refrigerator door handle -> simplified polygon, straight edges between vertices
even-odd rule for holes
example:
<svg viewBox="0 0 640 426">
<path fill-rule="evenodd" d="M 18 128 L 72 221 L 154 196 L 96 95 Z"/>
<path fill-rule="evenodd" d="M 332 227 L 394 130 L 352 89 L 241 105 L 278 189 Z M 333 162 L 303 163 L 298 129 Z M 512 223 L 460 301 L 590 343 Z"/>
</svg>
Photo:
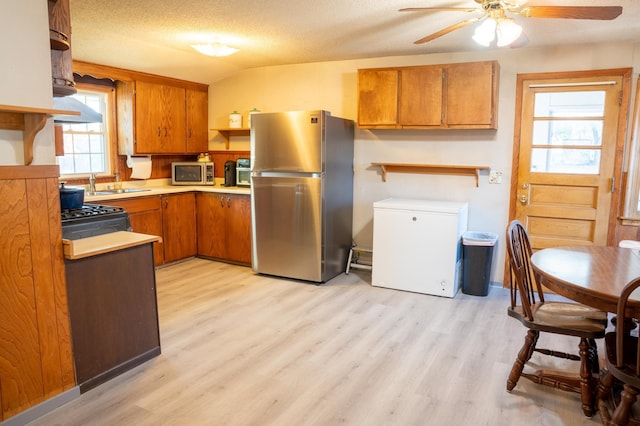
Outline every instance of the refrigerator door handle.
<svg viewBox="0 0 640 426">
<path fill-rule="evenodd" d="M 323 175 L 318 172 L 280 172 L 258 171 L 253 171 L 251 174 L 252 177 L 279 177 L 284 178 L 291 177 L 302 178 L 300 177 L 315 178 L 319 178 Z"/>
</svg>

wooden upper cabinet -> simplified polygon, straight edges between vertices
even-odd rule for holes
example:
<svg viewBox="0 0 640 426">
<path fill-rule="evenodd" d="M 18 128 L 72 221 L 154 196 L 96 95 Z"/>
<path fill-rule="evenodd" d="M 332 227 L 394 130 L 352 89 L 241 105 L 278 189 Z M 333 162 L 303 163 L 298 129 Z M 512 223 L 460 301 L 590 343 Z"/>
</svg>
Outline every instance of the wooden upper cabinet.
<svg viewBox="0 0 640 426">
<path fill-rule="evenodd" d="M 359 93 L 358 122 L 361 127 L 371 126 L 374 127 L 384 127 L 388 126 L 393 127 L 397 124 L 398 106 L 398 71 L 394 69 L 377 69 L 369 70 L 365 69 L 363 70 L 358 70 L 358 87 Z"/>
<path fill-rule="evenodd" d="M 208 92 L 191 89 L 186 89 L 186 123 L 187 127 L 186 144 L 186 152 L 204 152 L 208 151 Z"/>
<path fill-rule="evenodd" d="M 421 67 L 400 70 L 400 87 L 398 121 L 399 125 L 428 125 L 440 126 L 443 121 L 442 107 L 443 83 L 443 69 L 439 67 Z"/>
<path fill-rule="evenodd" d="M 447 102 L 447 124 L 451 127 L 483 127 L 496 128 L 498 73 L 498 62 L 479 62 L 477 63 L 453 64 L 447 67 L 447 80 L 446 84 L 447 90 L 446 98 Z"/>
<path fill-rule="evenodd" d="M 477 128 L 495 129 L 497 125 L 497 97 L 499 68 L 496 61 L 482 62 L 358 70 L 358 125 L 362 128 L 414 128 L 418 129 Z"/>
<path fill-rule="evenodd" d="M 186 153 L 186 93 L 184 88 L 142 81 L 136 81 L 135 86 L 135 135 L 136 153 Z"/>
</svg>

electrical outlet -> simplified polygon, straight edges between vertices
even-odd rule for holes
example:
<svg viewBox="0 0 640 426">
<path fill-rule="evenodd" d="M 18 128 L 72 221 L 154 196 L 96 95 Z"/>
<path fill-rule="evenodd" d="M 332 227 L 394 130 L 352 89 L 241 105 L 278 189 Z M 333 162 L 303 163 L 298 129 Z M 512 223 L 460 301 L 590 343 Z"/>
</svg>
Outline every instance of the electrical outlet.
<svg viewBox="0 0 640 426">
<path fill-rule="evenodd" d="M 501 171 L 497 171 L 491 170 L 490 172 L 489 179 L 489 183 L 492 184 L 501 184 L 502 182 L 502 173 Z"/>
</svg>

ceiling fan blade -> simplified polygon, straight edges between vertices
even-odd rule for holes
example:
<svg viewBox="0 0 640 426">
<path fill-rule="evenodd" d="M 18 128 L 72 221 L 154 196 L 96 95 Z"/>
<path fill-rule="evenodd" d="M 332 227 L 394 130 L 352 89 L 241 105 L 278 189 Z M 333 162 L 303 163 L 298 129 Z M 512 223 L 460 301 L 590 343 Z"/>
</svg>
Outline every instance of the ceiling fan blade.
<svg viewBox="0 0 640 426">
<path fill-rule="evenodd" d="M 428 42 L 447 34 L 451 32 L 477 22 L 481 18 L 473 18 L 450 26 L 439 31 L 429 35 L 414 42 L 414 44 L 420 44 Z"/>
<path fill-rule="evenodd" d="M 478 11 L 478 8 L 473 8 L 451 7 L 415 7 L 411 8 L 403 8 L 398 10 L 401 12 L 420 12 L 441 11 L 454 11 L 471 12 Z"/>
<path fill-rule="evenodd" d="M 522 9 L 518 13 L 526 17 L 541 18 L 553 18 L 576 19 L 607 20 L 612 20 L 619 16 L 622 12 L 622 6 L 530 6 Z"/>
</svg>

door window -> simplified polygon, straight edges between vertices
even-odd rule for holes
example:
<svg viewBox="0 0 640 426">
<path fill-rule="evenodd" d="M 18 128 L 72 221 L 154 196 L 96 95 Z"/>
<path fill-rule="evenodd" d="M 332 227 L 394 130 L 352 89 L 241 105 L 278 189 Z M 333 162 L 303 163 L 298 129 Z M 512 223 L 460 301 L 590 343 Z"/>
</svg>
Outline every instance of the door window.
<svg viewBox="0 0 640 426">
<path fill-rule="evenodd" d="M 546 173 L 594 174 L 600 173 L 600 167 L 602 143 L 602 132 L 604 119 L 605 91 L 597 90 L 596 91 L 556 92 L 539 92 L 534 94 L 534 110 L 532 134 L 531 172 Z"/>
</svg>

